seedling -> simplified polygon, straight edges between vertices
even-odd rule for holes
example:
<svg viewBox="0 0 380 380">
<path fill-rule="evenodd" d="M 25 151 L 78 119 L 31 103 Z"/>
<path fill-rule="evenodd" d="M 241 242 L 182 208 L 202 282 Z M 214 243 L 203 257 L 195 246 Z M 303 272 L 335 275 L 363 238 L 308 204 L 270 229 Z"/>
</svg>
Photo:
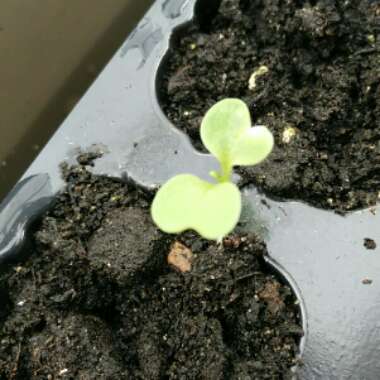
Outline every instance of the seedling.
<svg viewBox="0 0 380 380">
<path fill-rule="evenodd" d="M 214 105 L 206 114 L 202 122 L 200 132 L 202 142 L 209 152 L 217 158 L 220 164 L 220 172 L 210 172 L 216 183 L 205 181 L 191 174 L 183 174 L 173 177 L 160 188 L 153 201 L 151 211 L 153 220 L 162 231 L 169 233 L 178 233 L 190 229 L 194 230 L 207 239 L 219 241 L 234 229 L 239 220 L 241 212 L 241 195 L 237 186 L 231 182 L 233 167 L 237 165 L 245 166 L 258 164 L 269 155 L 273 147 L 274 141 L 272 133 L 265 126 L 257 126 L 251 127 L 251 120 L 249 110 L 245 103 L 238 99 L 225 99 Z"/>
</svg>

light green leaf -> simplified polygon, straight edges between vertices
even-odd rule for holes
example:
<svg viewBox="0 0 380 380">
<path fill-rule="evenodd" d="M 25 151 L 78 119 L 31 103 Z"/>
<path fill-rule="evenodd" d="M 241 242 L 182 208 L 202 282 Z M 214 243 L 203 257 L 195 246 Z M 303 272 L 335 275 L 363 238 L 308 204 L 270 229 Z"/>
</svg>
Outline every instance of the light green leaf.
<svg viewBox="0 0 380 380">
<path fill-rule="evenodd" d="M 204 145 L 220 162 L 230 161 L 232 149 L 236 141 L 239 140 L 242 134 L 251 127 L 251 120 L 249 110 L 245 103 L 238 99 L 231 99 L 222 100 L 209 109 L 202 121 L 200 132 L 201 138 Z"/>
<path fill-rule="evenodd" d="M 233 184 L 228 182 L 217 184 L 212 184 L 202 180 L 195 176 L 187 174 L 182 174 L 171 179 L 159 189 L 151 206 L 151 213 L 154 221 L 160 229 L 168 233 L 178 233 L 192 228 L 205 238 L 213 240 L 218 240 L 222 238 L 234 229 L 239 219 L 241 211 L 241 197 L 239 189 Z"/>
<path fill-rule="evenodd" d="M 248 166 L 257 164 L 264 160 L 272 151 L 274 143 L 274 139 L 272 134 L 266 126 L 255 126 L 250 128 L 240 135 L 239 139 L 236 142 L 231 148 L 232 162 L 233 165 L 243 165 Z"/>
<path fill-rule="evenodd" d="M 274 142 L 272 134 L 266 127 L 260 126 L 251 127 L 251 120 L 249 110 L 246 104 L 242 100 L 230 98 L 231 99 L 225 99 L 215 104 L 206 114 L 202 122 L 200 133 L 202 141 L 206 148 L 221 162 L 222 166 L 247 165 L 253 165 L 258 163 L 265 159 L 272 150 Z"/>
</svg>

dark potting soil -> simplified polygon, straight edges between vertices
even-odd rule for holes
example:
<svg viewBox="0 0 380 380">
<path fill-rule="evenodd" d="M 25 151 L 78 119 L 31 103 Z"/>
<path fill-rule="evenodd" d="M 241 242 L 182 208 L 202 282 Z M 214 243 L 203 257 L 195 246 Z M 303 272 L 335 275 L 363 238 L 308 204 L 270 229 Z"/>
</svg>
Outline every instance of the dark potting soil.
<svg viewBox="0 0 380 380">
<path fill-rule="evenodd" d="M 82 155 L 79 166 L 63 168 L 67 186 L 51 210 L 43 218 L 35 233 L 35 244 L 28 259 L 0 274 L 0 380 L 55 379 L 201 379 L 207 380 L 228 379 L 285 379 L 291 376 L 290 368 L 296 364 L 302 332 L 299 307 L 296 298 L 289 287 L 267 267 L 263 257 L 266 253 L 265 245 L 255 236 L 231 236 L 219 246 L 189 233 L 178 236 L 165 236 L 153 225 L 149 213 L 151 195 L 132 185 L 91 175 L 86 169 L 87 157 Z M 174 242 L 179 242 L 193 251 L 192 271 L 183 273 L 167 265 L 167 256 Z"/>
<path fill-rule="evenodd" d="M 374 240 L 370 238 L 365 238 L 364 241 L 364 245 L 367 249 L 372 250 L 376 249 L 376 245 L 377 247 L 375 240 Z"/>
<path fill-rule="evenodd" d="M 375 204 L 380 190 L 380 2 L 371 0 L 297 0 L 293 1 L 271 0 L 223 0 L 219 12 L 209 23 L 206 30 L 194 24 L 180 34 L 170 53 L 163 69 L 164 78 L 159 86 L 163 109 L 175 126 L 187 132 L 198 149 L 202 149 L 199 137 L 199 127 L 204 113 L 217 101 L 227 97 L 239 97 L 249 104 L 254 124 L 267 125 L 275 135 L 276 146 L 268 161 L 258 166 L 239 169 L 243 184 L 255 184 L 270 194 L 286 198 L 300 199 L 318 206 L 344 211 Z"/>
</svg>

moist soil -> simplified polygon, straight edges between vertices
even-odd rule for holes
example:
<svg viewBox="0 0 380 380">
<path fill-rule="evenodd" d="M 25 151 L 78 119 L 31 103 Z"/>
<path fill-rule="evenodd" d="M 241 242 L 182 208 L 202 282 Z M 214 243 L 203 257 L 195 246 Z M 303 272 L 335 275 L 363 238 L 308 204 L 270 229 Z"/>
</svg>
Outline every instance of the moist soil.
<svg viewBox="0 0 380 380">
<path fill-rule="evenodd" d="M 292 377 L 291 367 L 296 366 L 302 332 L 298 302 L 290 288 L 265 262 L 266 247 L 258 237 L 231 235 L 220 245 L 206 241 L 191 233 L 174 236 L 164 235 L 153 225 L 148 211 L 152 195 L 131 184 L 94 176 L 88 172 L 86 165 L 91 163 L 86 156 L 81 156 L 79 165 L 62 168 L 67 185 L 53 207 L 44 217 L 34 233 L 34 244 L 28 259 L 9 268 L 0 275 L 0 380 L 55 379 L 285 379 Z M 191 256 L 191 271 L 181 272 L 168 265 L 167 258 L 172 245 L 184 247 Z"/>
<path fill-rule="evenodd" d="M 258 166 L 240 169 L 242 185 L 254 184 L 269 194 L 290 199 L 299 199 L 324 208 L 332 208 L 341 212 L 375 204 L 380 190 L 380 5 L 379 1 L 357 0 L 286 1 L 282 0 L 223 0 L 216 16 L 200 26 L 195 24 L 180 32 L 163 68 L 163 79 L 159 85 L 162 107 L 173 124 L 187 133 L 197 148 L 202 150 L 199 134 L 200 122 L 206 111 L 217 101 L 227 97 L 239 97 L 248 104 L 254 124 L 267 125 L 275 136 L 276 146 L 268 161 Z M 259 74 L 249 86 L 250 79 L 255 72 Z"/>
</svg>

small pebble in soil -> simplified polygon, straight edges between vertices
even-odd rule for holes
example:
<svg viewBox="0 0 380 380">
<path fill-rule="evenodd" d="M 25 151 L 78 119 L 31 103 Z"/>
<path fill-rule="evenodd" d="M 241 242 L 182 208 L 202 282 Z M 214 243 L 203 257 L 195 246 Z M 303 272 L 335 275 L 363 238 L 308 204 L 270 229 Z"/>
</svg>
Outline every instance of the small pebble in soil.
<svg viewBox="0 0 380 380">
<path fill-rule="evenodd" d="M 376 249 L 376 243 L 373 239 L 369 238 L 365 238 L 364 241 L 364 245 L 368 250 L 372 250 Z"/>
<path fill-rule="evenodd" d="M 259 297 L 266 302 L 268 306 L 268 310 L 273 314 L 276 314 L 284 308 L 285 308 L 285 305 L 281 298 L 279 291 L 281 285 L 277 282 L 267 282 L 264 287 L 259 293 Z"/>
<path fill-rule="evenodd" d="M 223 243 L 224 247 L 231 248 L 238 248 L 240 245 L 242 241 L 240 237 L 238 236 L 229 236 L 231 237 L 226 237 L 223 241 Z"/>
<path fill-rule="evenodd" d="M 169 265 L 173 267 L 183 273 L 191 271 L 191 267 L 193 258 L 193 254 L 191 250 L 187 247 L 179 242 L 176 241 L 172 246 L 169 253 L 167 260 Z"/>
<path fill-rule="evenodd" d="M 253 90 L 255 89 L 257 84 L 256 82 L 258 78 L 258 77 L 262 76 L 267 73 L 268 73 L 269 70 L 267 66 L 263 65 L 261 66 L 250 75 L 248 86 L 249 90 Z"/>
<path fill-rule="evenodd" d="M 367 37 L 368 42 L 372 44 L 375 44 L 376 40 L 375 36 L 373 34 L 369 34 Z"/>
<path fill-rule="evenodd" d="M 295 136 L 298 130 L 290 125 L 287 125 L 283 132 L 282 137 L 282 142 L 286 144 L 290 143 L 291 141 Z"/>
</svg>

